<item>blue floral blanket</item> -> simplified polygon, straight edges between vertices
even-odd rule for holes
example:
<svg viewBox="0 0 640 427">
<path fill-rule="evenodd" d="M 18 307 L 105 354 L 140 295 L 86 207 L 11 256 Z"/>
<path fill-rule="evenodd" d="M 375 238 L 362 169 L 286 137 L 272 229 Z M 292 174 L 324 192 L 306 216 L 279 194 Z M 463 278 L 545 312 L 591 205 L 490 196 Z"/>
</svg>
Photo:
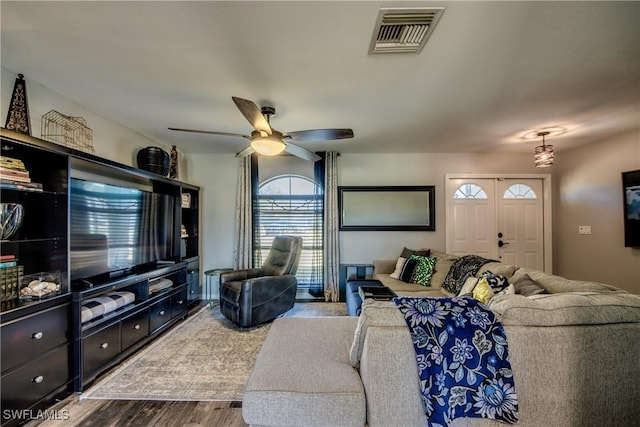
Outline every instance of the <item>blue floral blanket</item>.
<svg viewBox="0 0 640 427">
<path fill-rule="evenodd" d="M 502 326 L 493 313 L 473 298 L 420 298 L 400 297 L 392 299 L 403 314 L 411 333 L 417 360 L 423 402 L 429 425 L 433 427 L 447 426 L 457 417 L 488 418 L 514 424 L 518 421 L 518 406 L 516 392 L 509 359 L 506 336 Z"/>
</svg>

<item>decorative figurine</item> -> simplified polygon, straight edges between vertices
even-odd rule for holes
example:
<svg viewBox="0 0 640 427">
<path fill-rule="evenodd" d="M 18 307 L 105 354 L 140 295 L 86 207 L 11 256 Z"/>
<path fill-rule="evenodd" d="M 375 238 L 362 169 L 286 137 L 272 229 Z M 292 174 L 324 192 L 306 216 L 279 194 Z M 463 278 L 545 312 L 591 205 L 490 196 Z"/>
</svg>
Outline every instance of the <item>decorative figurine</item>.
<svg viewBox="0 0 640 427">
<path fill-rule="evenodd" d="M 178 153 L 175 145 L 173 145 L 170 154 L 170 165 L 169 178 L 176 179 L 178 179 Z"/>
<path fill-rule="evenodd" d="M 18 74 L 15 82 L 9 107 L 5 127 L 6 129 L 11 130 L 25 134 L 31 135 L 27 96 L 26 83 L 22 74 Z"/>
</svg>

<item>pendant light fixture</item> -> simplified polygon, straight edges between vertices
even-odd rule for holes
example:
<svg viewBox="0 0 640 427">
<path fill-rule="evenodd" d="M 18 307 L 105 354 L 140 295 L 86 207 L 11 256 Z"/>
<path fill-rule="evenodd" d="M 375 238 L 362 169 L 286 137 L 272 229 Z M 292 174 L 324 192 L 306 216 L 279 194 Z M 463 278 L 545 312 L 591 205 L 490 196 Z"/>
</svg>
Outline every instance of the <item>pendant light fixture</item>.
<svg viewBox="0 0 640 427">
<path fill-rule="evenodd" d="M 554 162 L 554 158 L 553 145 L 545 145 L 545 137 L 551 132 L 545 131 L 543 132 L 538 132 L 536 136 L 542 137 L 542 145 L 535 147 L 535 167 L 548 167 L 552 166 Z"/>
</svg>

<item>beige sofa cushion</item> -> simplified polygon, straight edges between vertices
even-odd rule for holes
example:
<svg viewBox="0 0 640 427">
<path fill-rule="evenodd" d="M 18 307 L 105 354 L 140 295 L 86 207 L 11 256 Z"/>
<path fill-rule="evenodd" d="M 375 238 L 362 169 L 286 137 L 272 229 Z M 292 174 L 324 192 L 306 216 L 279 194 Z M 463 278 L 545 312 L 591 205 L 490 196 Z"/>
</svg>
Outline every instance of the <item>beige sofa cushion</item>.
<svg viewBox="0 0 640 427">
<path fill-rule="evenodd" d="M 521 295 L 498 295 L 489 301 L 488 307 L 500 316 L 500 320 L 503 325 L 544 326 L 587 325 L 640 322 L 640 296 L 627 293 L 606 293 L 586 292 L 571 292 L 556 294 L 542 294 L 525 297 Z"/>
<path fill-rule="evenodd" d="M 441 287 L 450 269 L 452 264 L 458 257 L 438 251 L 432 249 L 431 256 L 437 259 L 434 272 L 431 279 L 431 287 L 436 289 Z"/>
<path fill-rule="evenodd" d="M 475 276 L 479 277 L 487 271 L 491 271 L 494 275 L 498 275 L 506 277 L 511 284 L 511 279 L 514 274 L 519 267 L 499 262 L 490 262 L 483 265 L 478 271 Z"/>
<path fill-rule="evenodd" d="M 613 293 L 626 293 L 626 291 L 611 285 L 594 282 L 576 280 L 572 280 L 559 276 L 548 274 L 538 270 L 523 268 L 518 268 L 509 281 L 512 283 L 518 280 L 526 274 L 549 293 L 584 292 Z"/>
<path fill-rule="evenodd" d="M 366 421 L 366 400 L 362 383 L 358 372 L 351 366 L 347 353 L 352 342 L 357 323 L 355 317 L 338 316 L 334 317 L 286 317 L 275 320 L 257 357 L 254 367 L 245 387 L 242 408 L 243 420 L 253 426 L 314 426 L 318 427 L 339 426 L 362 427 Z"/>
<path fill-rule="evenodd" d="M 368 328 L 378 326 L 407 328 L 407 325 L 402 314 L 392 301 L 377 301 L 370 299 L 366 299 L 362 304 L 361 314 L 360 314 L 349 354 L 349 359 L 352 366 L 358 368 L 360 364 L 364 342 Z"/>
</svg>

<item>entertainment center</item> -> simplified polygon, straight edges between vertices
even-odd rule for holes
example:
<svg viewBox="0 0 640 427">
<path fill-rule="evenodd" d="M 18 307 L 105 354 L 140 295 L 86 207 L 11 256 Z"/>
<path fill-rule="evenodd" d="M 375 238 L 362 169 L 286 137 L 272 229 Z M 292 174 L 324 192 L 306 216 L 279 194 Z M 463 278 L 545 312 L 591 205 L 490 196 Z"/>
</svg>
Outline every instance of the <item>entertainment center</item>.
<svg viewBox="0 0 640 427">
<path fill-rule="evenodd" d="M 2 426 L 17 425 L 29 420 L 24 418 L 74 391 L 79 393 L 99 375 L 139 349 L 188 315 L 189 308 L 197 304 L 201 299 L 199 215 L 199 187 L 5 129 L 0 129 L 2 166 L 18 164 L 24 177 L 24 184 L 10 183 L 5 179 L 0 180 L 0 191 L 3 210 L 2 227 L 12 225 L 17 231 L 0 242 L 2 299 L 0 309 Z"/>
</svg>

